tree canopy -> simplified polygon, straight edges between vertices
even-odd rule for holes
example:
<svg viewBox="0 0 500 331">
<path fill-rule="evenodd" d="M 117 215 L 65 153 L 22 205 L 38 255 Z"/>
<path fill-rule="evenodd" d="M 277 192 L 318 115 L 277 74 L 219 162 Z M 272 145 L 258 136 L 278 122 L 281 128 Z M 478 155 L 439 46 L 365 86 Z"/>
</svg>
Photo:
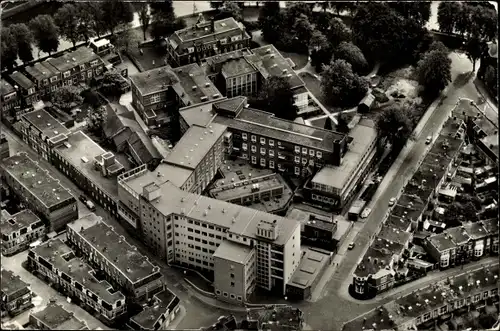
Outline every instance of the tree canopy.
<svg viewBox="0 0 500 331">
<path fill-rule="evenodd" d="M 456 33 L 466 38 L 474 37 L 487 40 L 493 40 L 497 37 L 498 29 L 497 31 L 498 17 L 495 8 L 488 5 L 470 2 L 454 2 L 442 1 L 438 8 L 438 22 L 440 31 L 451 34 Z"/>
<path fill-rule="evenodd" d="M 266 80 L 262 89 L 255 100 L 252 100 L 253 106 L 259 109 L 275 114 L 277 117 L 289 120 L 293 120 L 296 118 L 298 110 L 294 103 L 294 96 L 289 82 L 286 78 L 279 76 L 272 76 Z"/>
<path fill-rule="evenodd" d="M 282 13 L 278 2 L 269 1 L 264 3 L 260 10 L 259 17 L 259 22 L 262 32 L 264 39 L 269 42 L 274 44 L 279 40 L 281 33 L 280 29 L 281 27 Z"/>
<path fill-rule="evenodd" d="M 113 35 L 117 27 L 131 23 L 133 19 L 134 10 L 130 2 L 126 2 L 119 0 L 108 0 L 100 3 L 101 5 L 102 11 L 106 19 L 104 23 L 108 31 Z"/>
<path fill-rule="evenodd" d="M 347 41 L 351 41 L 352 37 L 351 31 L 349 29 L 346 25 L 341 19 L 334 17 L 329 21 L 329 25 L 327 30 L 325 33 L 329 42 L 335 47 L 342 42 Z"/>
<path fill-rule="evenodd" d="M 85 30 L 81 28 L 80 23 L 82 17 L 80 12 L 78 10 L 74 5 L 70 3 L 65 3 L 62 7 L 58 9 L 54 17 L 55 22 L 59 28 L 61 36 L 72 43 L 74 48 L 77 42 L 85 39 L 84 31 Z"/>
<path fill-rule="evenodd" d="M 72 85 L 67 86 L 63 86 L 61 87 L 51 94 L 51 102 L 57 107 L 66 111 L 70 110 L 72 108 L 83 102 L 83 98 L 80 94 L 80 89 Z"/>
<path fill-rule="evenodd" d="M 17 24 L 13 24 L 9 26 L 11 32 L 16 41 L 15 46 L 17 45 L 19 59 L 25 63 L 33 60 L 32 49 L 33 36 L 29 28 L 23 23 L 19 23 Z"/>
<path fill-rule="evenodd" d="M 388 2 L 388 5 L 396 11 L 400 15 L 408 19 L 413 19 L 417 21 L 423 27 L 429 20 L 431 13 L 431 1 L 424 1 L 404 2 L 400 1 L 398 2 Z"/>
<path fill-rule="evenodd" d="M 49 54 L 49 55 L 53 52 L 57 51 L 59 44 L 59 31 L 52 17 L 48 15 L 38 15 L 29 22 L 29 26 L 33 34 L 34 39 L 39 49 L 40 50 Z"/>
<path fill-rule="evenodd" d="M 354 106 L 365 96 L 368 89 L 368 81 L 354 73 L 350 64 L 343 59 L 332 61 L 329 65 L 325 65 L 323 69 L 321 83 L 322 91 L 328 103 L 333 106 L 346 107 Z"/>
<path fill-rule="evenodd" d="M 141 24 L 141 28 L 143 32 L 143 39 L 146 40 L 146 33 L 150 25 L 151 21 L 151 16 L 149 12 L 149 7 L 147 3 L 140 3 L 140 6 L 138 12 L 139 20 Z"/>
<path fill-rule="evenodd" d="M 440 93 L 451 81 L 451 60 L 446 53 L 439 50 L 432 50 L 434 51 L 427 52 L 418 63 L 416 70 L 419 84 L 422 85 L 427 93 L 434 96 Z"/>
<path fill-rule="evenodd" d="M 243 21 L 242 10 L 238 3 L 230 1 L 224 1 L 222 6 L 219 8 L 220 12 L 213 18 L 217 20 L 218 20 L 230 17 L 232 17 L 237 21 Z"/>
<path fill-rule="evenodd" d="M 8 25 L 7 27 L 2 27 L 1 32 L 1 59 L 3 67 L 11 68 L 15 66 L 18 55 L 18 50 L 17 39 L 13 34 L 11 29 Z"/>
<path fill-rule="evenodd" d="M 378 116 L 375 122 L 377 132 L 380 139 L 385 139 L 392 144 L 394 150 L 398 150 L 406 144 L 407 140 L 411 137 L 412 129 L 412 124 L 410 118 L 410 109 L 396 105 L 392 105 L 381 112 Z"/>
<path fill-rule="evenodd" d="M 151 13 L 152 18 L 151 29 L 151 34 L 154 39 L 158 39 L 168 36 L 175 31 L 176 25 L 176 21 L 174 12 L 173 7 L 172 0 L 166 0 L 162 2 L 154 2 L 150 3 Z"/>
<path fill-rule="evenodd" d="M 108 71 L 104 73 L 104 74 L 102 79 L 100 83 L 100 91 L 107 95 L 113 96 L 117 96 L 121 95 L 123 91 L 122 86 L 124 79 L 121 74 L 116 71 Z"/>
<path fill-rule="evenodd" d="M 351 64 L 353 70 L 357 73 L 364 73 L 368 67 L 368 63 L 360 48 L 355 45 L 351 42 L 341 42 L 338 47 L 334 49 L 334 53 L 335 59 L 341 59 L 346 61 Z"/>
</svg>

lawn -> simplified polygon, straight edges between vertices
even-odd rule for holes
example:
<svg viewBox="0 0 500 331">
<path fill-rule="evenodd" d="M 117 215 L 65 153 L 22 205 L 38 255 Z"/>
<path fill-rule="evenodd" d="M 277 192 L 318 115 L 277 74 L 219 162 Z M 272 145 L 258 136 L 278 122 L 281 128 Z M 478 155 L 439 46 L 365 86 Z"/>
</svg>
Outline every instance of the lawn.
<svg viewBox="0 0 500 331">
<path fill-rule="evenodd" d="M 141 27 L 137 27 L 132 30 L 135 35 L 134 41 L 130 45 L 127 53 L 134 64 L 138 65 L 140 71 L 145 71 L 163 66 L 165 65 L 166 55 L 166 50 L 162 47 L 141 47 L 142 55 L 138 46 L 138 42 L 144 42 L 143 33 Z M 148 30 L 146 34 L 146 38 L 151 38 Z"/>
<path fill-rule="evenodd" d="M 316 78 L 311 74 L 307 72 L 303 72 L 299 73 L 300 78 L 301 77 L 305 84 L 308 90 L 331 112 L 337 112 L 338 110 L 328 106 L 326 100 L 323 95 L 321 88 L 321 84 L 320 80 Z"/>
</svg>

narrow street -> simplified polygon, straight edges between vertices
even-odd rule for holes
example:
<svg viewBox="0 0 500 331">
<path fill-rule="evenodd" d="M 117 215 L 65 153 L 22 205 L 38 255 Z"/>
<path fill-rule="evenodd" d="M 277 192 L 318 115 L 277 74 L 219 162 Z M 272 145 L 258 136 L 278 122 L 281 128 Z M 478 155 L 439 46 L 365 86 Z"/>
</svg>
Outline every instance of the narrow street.
<svg viewBox="0 0 500 331">
<path fill-rule="evenodd" d="M 179 297 L 186 311 L 186 316 L 178 323 L 177 328 L 198 328 L 202 325 L 211 325 L 219 316 L 224 315 L 224 311 L 216 309 L 201 302 L 192 296 L 194 295 L 183 286 L 183 279 L 182 272 L 167 265 L 149 252 L 147 248 L 140 242 L 134 238 L 130 236 L 117 220 L 109 216 L 107 212 L 100 206 L 96 204 L 96 214 L 102 217 L 105 223 L 114 227 L 115 231 L 121 235 L 124 235 L 129 243 L 136 246 L 141 253 L 147 256 L 159 266 L 162 272 L 165 277 L 168 288 Z M 1 131 L 6 135 L 9 142 L 10 151 L 11 155 L 20 152 L 26 152 L 33 159 L 39 162 L 41 166 L 47 169 L 54 178 L 58 179 L 63 186 L 69 189 L 76 198 L 83 193 L 72 181 L 43 159 L 26 144 L 15 134 L 2 124 L 0 127 Z M 83 216 L 91 212 L 78 200 L 79 216 Z M 20 263 L 24 260 L 19 254 L 14 256 L 14 264 L 18 264 L 21 269 Z M 46 286 L 49 293 L 50 288 Z M 49 297 L 43 299 L 48 301 Z"/>
</svg>

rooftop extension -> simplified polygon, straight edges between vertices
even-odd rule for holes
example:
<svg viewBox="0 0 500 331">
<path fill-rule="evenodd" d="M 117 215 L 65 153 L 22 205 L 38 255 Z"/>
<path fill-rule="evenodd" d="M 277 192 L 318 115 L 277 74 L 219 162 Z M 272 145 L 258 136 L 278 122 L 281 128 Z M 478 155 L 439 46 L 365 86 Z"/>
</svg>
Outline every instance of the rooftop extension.
<svg viewBox="0 0 500 331">
<path fill-rule="evenodd" d="M 0 221 L 0 233 L 8 235 L 10 233 L 19 231 L 24 228 L 27 228 L 36 224 L 42 222 L 38 216 L 34 214 L 31 210 L 25 209 L 13 215 L 9 215 L 8 219 L 3 217 L 7 215 L 3 215 L 4 210 L 2 210 L 2 218 Z"/>
</svg>

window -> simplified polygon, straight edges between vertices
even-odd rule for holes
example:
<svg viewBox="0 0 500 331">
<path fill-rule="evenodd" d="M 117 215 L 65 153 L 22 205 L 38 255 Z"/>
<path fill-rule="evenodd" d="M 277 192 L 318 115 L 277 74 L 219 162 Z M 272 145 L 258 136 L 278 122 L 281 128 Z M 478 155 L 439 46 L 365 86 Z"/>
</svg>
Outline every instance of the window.
<svg viewBox="0 0 500 331">
<path fill-rule="evenodd" d="M 307 164 L 307 159 L 306 158 L 302 158 L 302 164 L 305 165 Z"/>
<path fill-rule="evenodd" d="M 257 160 L 255 156 L 252 156 L 251 159 L 252 164 L 256 164 L 257 162 Z"/>
<path fill-rule="evenodd" d="M 299 156 L 295 156 L 295 160 L 294 158 L 295 163 L 300 163 L 300 157 Z"/>
<path fill-rule="evenodd" d="M 304 148 L 302 148 L 302 153 L 307 155 L 307 148 L 302 147 Z"/>
<path fill-rule="evenodd" d="M 86 65 L 82 64 L 79 66 L 80 70 L 80 71 L 84 71 L 85 70 L 85 66 Z"/>
<path fill-rule="evenodd" d="M 274 161 L 269 161 L 269 167 L 272 169 L 274 169 L 275 165 L 274 166 Z"/>
<path fill-rule="evenodd" d="M 230 285 L 231 283 L 231 287 L 235 287 L 235 282 L 231 282 Z"/>
<path fill-rule="evenodd" d="M 266 159 L 265 158 L 261 158 L 260 161 L 260 165 L 263 167 L 267 166 L 266 165 Z"/>
<path fill-rule="evenodd" d="M 300 153 L 300 147 L 299 146 L 295 146 L 295 153 Z"/>
<path fill-rule="evenodd" d="M 312 150 L 309 150 L 309 155 L 313 157 L 315 154 L 314 150 L 310 149 Z"/>
<path fill-rule="evenodd" d="M 256 140 L 256 136 L 254 135 L 251 136 L 251 141 L 254 142 L 258 141 Z"/>
<path fill-rule="evenodd" d="M 251 145 L 251 150 L 253 153 L 257 152 L 257 147 L 255 145 Z"/>
<path fill-rule="evenodd" d="M 322 152 L 318 151 L 316 153 L 317 158 L 322 158 Z"/>
<path fill-rule="evenodd" d="M 263 144 L 265 144 L 265 138 L 261 137 L 260 139 L 260 143 Z"/>
<path fill-rule="evenodd" d="M 269 146 L 274 146 L 274 140 L 270 139 L 269 140 Z"/>
<path fill-rule="evenodd" d="M 244 151 L 248 151 L 247 150 L 248 147 L 246 143 L 242 143 L 242 148 Z"/>
<path fill-rule="evenodd" d="M 261 155 L 265 155 L 266 153 L 266 149 L 261 147 L 260 149 L 260 153 Z"/>
<path fill-rule="evenodd" d="M 242 133 L 242 138 L 243 140 L 247 140 L 247 134 L 246 133 Z"/>
<path fill-rule="evenodd" d="M 299 167 L 295 167 L 295 173 L 296 175 L 300 175 L 300 168 Z"/>
<path fill-rule="evenodd" d="M 97 60 L 95 60 L 91 62 L 91 66 L 96 66 L 97 65 L 99 61 Z"/>
<path fill-rule="evenodd" d="M 230 276 L 233 280 L 235 277 L 234 273 L 231 273 Z"/>
<path fill-rule="evenodd" d="M 67 72 L 64 72 L 63 76 L 64 78 L 68 78 L 70 75 L 70 71 L 65 71 Z"/>
<path fill-rule="evenodd" d="M 274 150 L 270 149 L 269 152 L 269 156 L 274 157 Z"/>
<path fill-rule="evenodd" d="M 50 82 L 52 83 L 56 81 L 57 81 L 57 76 L 54 76 L 50 78 Z"/>
<path fill-rule="evenodd" d="M 248 154 L 247 153 L 243 153 L 242 156 L 243 159 L 248 159 Z"/>
</svg>

